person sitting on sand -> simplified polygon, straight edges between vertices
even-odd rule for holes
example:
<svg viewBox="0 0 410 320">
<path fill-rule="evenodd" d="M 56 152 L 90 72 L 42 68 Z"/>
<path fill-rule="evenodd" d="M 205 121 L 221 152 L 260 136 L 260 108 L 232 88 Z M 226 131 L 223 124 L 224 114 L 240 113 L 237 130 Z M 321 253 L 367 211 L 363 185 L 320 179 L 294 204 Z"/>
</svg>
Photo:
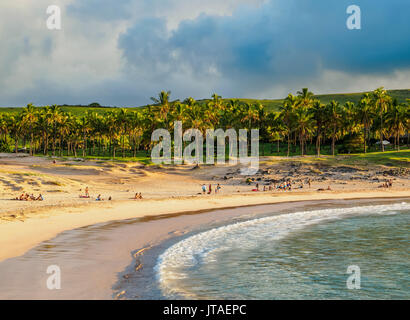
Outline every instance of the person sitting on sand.
<svg viewBox="0 0 410 320">
<path fill-rule="evenodd" d="M 96 201 L 101 201 L 104 199 L 101 198 L 101 194 L 99 194 L 96 199 Z"/>
<path fill-rule="evenodd" d="M 330 186 L 330 184 L 327 189 L 327 190 L 331 191 L 332 190 Z"/>
<path fill-rule="evenodd" d="M 138 196 L 139 199 L 143 199 L 141 191 Z"/>
<path fill-rule="evenodd" d="M 44 199 L 42 195 L 43 194 L 39 194 L 39 196 L 34 200 L 39 201 L 43 201 Z"/>
<path fill-rule="evenodd" d="M 220 184 L 218 182 L 216 189 L 215 188 L 215 193 L 218 193 L 221 188 Z"/>
<path fill-rule="evenodd" d="M 110 197 L 109 195 L 108 201 L 111 201 L 112 199 L 111 195 Z"/>
</svg>

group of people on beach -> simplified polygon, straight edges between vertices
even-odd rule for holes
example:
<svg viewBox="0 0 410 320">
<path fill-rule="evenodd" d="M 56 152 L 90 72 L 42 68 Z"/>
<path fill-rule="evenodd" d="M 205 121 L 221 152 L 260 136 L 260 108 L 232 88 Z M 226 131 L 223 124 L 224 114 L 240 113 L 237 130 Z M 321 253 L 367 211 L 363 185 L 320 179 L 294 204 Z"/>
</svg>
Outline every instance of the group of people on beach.
<svg viewBox="0 0 410 320">
<path fill-rule="evenodd" d="M 290 191 L 293 189 L 303 189 L 304 185 L 303 181 L 301 182 L 299 186 L 295 187 L 294 186 L 291 180 L 290 179 L 288 180 L 283 182 L 277 185 L 275 184 L 277 183 L 269 184 L 268 186 L 264 185 L 263 190 L 264 192 L 269 191 L 279 190 L 280 191 Z M 256 187 L 251 191 L 260 191 L 259 188 L 259 183 L 256 183 Z M 310 178 L 306 181 L 309 186 L 310 189 L 312 180 Z"/>
<path fill-rule="evenodd" d="M 141 192 L 140 193 L 136 193 L 134 197 L 135 200 L 142 199 L 143 199 Z"/>
<path fill-rule="evenodd" d="M 37 197 L 34 196 L 34 194 L 29 195 L 28 193 L 22 193 L 20 196 L 15 198 L 15 200 L 24 201 L 43 201 L 44 199 L 42 195 L 43 194 L 39 194 L 39 196 Z"/>
<path fill-rule="evenodd" d="M 86 199 L 90 199 L 91 197 L 89 193 L 89 190 L 88 185 L 85 189 L 85 190 L 84 194 L 79 195 L 79 198 Z M 95 200 L 98 201 L 104 201 L 104 200 L 101 195 L 102 194 L 98 194 L 98 195 Z M 108 198 L 108 201 L 111 201 L 112 199 L 112 198 L 110 195 Z"/>
<path fill-rule="evenodd" d="M 96 201 L 104 201 L 104 200 L 101 195 L 102 194 L 99 194 L 96 199 Z M 112 200 L 112 198 L 110 195 L 107 200 L 110 201 Z"/>
<path fill-rule="evenodd" d="M 208 188 L 208 192 L 207 189 L 207 188 L 205 184 L 202 184 L 202 194 L 212 194 L 212 184 L 209 184 Z M 216 195 L 217 194 L 218 194 L 222 188 L 220 184 L 218 183 L 214 190 Z"/>
<path fill-rule="evenodd" d="M 393 182 L 392 179 L 390 179 L 384 183 L 383 184 L 378 187 L 380 188 L 391 188 L 393 186 Z"/>
</svg>

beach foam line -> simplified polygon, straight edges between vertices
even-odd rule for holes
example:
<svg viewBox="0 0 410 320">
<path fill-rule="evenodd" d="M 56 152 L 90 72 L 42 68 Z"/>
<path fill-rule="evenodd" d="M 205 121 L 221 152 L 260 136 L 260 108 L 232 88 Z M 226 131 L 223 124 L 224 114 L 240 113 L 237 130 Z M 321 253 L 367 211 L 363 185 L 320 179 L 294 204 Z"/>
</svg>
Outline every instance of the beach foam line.
<svg viewBox="0 0 410 320">
<path fill-rule="evenodd" d="M 359 206 L 348 208 L 337 208 L 298 212 L 265 217 L 227 225 L 209 230 L 189 237 L 173 245 L 159 256 L 155 267 L 156 279 L 164 296 L 171 298 L 185 297 L 190 298 L 196 296 L 180 286 L 181 280 L 189 278 L 185 270 L 194 267 L 198 264 L 204 264 L 215 261 L 215 258 L 219 252 L 236 248 L 245 248 L 249 250 L 257 247 L 259 241 L 268 237 L 275 241 L 282 239 L 291 234 L 312 225 L 356 216 L 396 214 L 403 210 L 410 210 L 410 203 L 405 202 L 395 204 L 368 206 Z"/>
</svg>

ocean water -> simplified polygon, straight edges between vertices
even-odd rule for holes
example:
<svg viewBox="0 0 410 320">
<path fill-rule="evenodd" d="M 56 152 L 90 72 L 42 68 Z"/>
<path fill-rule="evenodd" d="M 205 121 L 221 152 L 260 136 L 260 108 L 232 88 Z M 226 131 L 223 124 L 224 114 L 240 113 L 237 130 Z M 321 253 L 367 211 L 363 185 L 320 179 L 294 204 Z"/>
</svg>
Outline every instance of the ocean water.
<svg viewBox="0 0 410 320">
<path fill-rule="evenodd" d="M 275 215 L 220 227 L 191 236 L 173 245 L 160 255 L 155 268 L 157 281 L 164 298 L 223 299 L 410 299 L 410 203 L 402 202 L 393 204 L 330 209 Z M 350 276 L 347 272 L 349 266 L 360 267 L 360 289 L 349 289 L 346 282 Z M 355 269 L 356 280 L 359 275 Z"/>
</svg>

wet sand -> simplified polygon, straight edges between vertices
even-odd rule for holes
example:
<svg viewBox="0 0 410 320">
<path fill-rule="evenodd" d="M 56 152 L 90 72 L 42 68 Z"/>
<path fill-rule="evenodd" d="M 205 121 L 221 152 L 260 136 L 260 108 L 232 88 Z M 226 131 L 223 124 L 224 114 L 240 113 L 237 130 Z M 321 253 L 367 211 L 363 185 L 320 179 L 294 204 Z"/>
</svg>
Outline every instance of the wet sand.
<svg viewBox="0 0 410 320">
<path fill-rule="evenodd" d="M 331 200 L 289 202 L 211 211 L 199 213 L 195 212 L 142 217 L 119 221 L 105 222 L 62 232 L 54 238 L 43 242 L 21 256 L 0 262 L 0 299 L 154 299 L 163 298 L 156 285 L 153 268 L 160 253 L 173 243 L 191 234 L 226 224 L 267 215 L 321 208 L 377 204 L 409 200 L 409 198 L 395 198 L 397 199 Z M 49 265 L 58 265 L 61 270 L 61 290 L 50 290 L 45 286 L 49 276 L 46 272 Z"/>
</svg>

